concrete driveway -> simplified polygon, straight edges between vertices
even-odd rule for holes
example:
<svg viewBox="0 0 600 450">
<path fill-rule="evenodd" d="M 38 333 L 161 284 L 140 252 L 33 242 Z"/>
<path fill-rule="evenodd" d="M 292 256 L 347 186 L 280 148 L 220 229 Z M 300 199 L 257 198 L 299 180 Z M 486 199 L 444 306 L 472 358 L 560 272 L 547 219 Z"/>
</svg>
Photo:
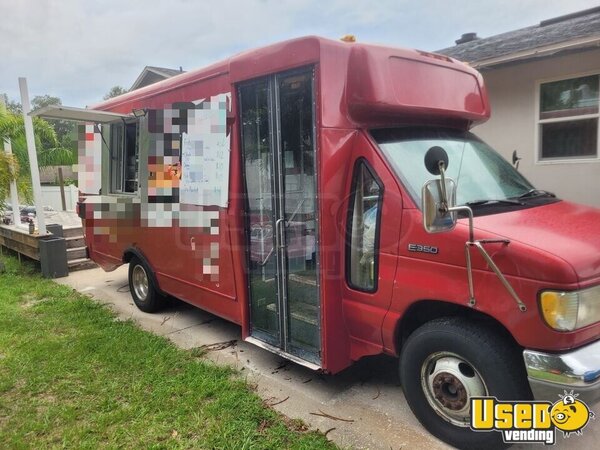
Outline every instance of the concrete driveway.
<svg viewBox="0 0 600 450">
<path fill-rule="evenodd" d="M 69 286 L 111 307 L 121 319 L 131 319 L 144 329 L 168 338 L 178 346 L 185 349 L 204 346 L 208 349 L 208 358 L 220 364 L 228 364 L 247 374 L 247 378 L 267 404 L 289 417 L 301 419 L 311 427 L 327 433 L 327 437 L 342 447 L 372 449 L 437 449 L 450 448 L 429 434 L 413 416 L 404 398 L 397 374 L 397 360 L 387 357 L 372 357 L 364 359 L 340 374 L 333 376 L 319 374 L 241 340 L 241 331 L 239 327 L 182 302 L 174 302 L 168 309 L 156 314 L 146 314 L 136 308 L 129 294 L 126 265 L 113 272 L 107 273 L 98 268 L 77 272 L 56 281 Z M 582 436 L 575 436 L 565 440 L 557 436 L 558 449 L 593 448 L 600 439 L 600 427 L 595 420 L 587 426 Z M 600 404 L 591 409 L 600 415 Z M 519 448 L 535 448 L 528 444 Z"/>
</svg>

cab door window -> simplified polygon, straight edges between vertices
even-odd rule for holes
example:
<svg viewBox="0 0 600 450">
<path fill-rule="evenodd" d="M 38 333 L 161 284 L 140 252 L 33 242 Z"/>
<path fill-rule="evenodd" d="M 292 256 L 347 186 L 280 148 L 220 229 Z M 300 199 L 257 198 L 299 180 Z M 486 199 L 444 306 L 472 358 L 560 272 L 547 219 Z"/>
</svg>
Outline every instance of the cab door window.
<svg viewBox="0 0 600 450">
<path fill-rule="evenodd" d="M 346 258 L 346 273 L 348 284 L 355 289 L 368 292 L 373 292 L 377 289 L 378 269 L 378 254 L 383 186 L 365 160 L 361 159 L 357 163 L 354 170 L 349 206 L 347 225 Z"/>
</svg>

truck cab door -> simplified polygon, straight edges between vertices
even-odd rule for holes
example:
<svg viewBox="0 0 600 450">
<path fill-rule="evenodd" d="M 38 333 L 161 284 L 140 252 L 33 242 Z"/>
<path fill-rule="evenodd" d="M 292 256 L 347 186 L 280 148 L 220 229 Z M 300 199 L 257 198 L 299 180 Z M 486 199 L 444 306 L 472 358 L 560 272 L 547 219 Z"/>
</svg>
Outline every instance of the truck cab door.
<svg viewBox="0 0 600 450">
<path fill-rule="evenodd" d="M 345 319 L 351 340 L 351 358 L 356 359 L 366 355 L 379 353 L 383 350 L 382 327 L 384 318 L 390 306 L 397 263 L 402 211 L 402 199 L 399 187 L 391 172 L 371 141 L 360 133 L 354 146 L 352 167 L 347 186 L 347 203 L 345 221 L 345 261 L 343 289 L 343 303 Z"/>
</svg>

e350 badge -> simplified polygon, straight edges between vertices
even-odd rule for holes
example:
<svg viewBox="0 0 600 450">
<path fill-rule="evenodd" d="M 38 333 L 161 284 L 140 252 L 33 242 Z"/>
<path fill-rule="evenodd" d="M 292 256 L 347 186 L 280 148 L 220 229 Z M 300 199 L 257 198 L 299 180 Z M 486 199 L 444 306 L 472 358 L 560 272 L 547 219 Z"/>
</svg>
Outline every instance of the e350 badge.
<svg viewBox="0 0 600 450">
<path fill-rule="evenodd" d="M 583 401 L 577 400 L 578 394 L 571 392 L 564 391 L 564 395 L 559 395 L 560 399 L 554 403 L 538 401 L 524 401 L 520 402 L 508 401 L 499 401 L 494 397 L 472 397 L 471 402 L 471 430 L 484 432 L 495 431 L 502 433 L 503 441 L 508 444 L 523 443 L 542 443 L 548 445 L 555 444 L 557 430 L 562 431 L 565 439 L 573 433 L 580 435 L 590 419 L 594 419 L 595 415 Z"/>
<path fill-rule="evenodd" d="M 440 252 L 439 251 L 438 247 L 433 246 L 421 245 L 422 244 L 409 243 L 408 246 L 408 251 L 413 252 L 417 252 L 433 254 L 437 254 Z"/>
</svg>

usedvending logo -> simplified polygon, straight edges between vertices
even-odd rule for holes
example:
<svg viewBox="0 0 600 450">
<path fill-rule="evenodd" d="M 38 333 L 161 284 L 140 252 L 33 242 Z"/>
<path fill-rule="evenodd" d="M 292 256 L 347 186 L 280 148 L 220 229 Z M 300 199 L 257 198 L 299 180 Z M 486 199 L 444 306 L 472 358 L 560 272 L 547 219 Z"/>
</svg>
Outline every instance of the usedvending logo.
<svg viewBox="0 0 600 450">
<path fill-rule="evenodd" d="M 595 415 L 583 401 L 577 399 L 578 395 L 571 392 L 564 391 L 564 395 L 559 395 L 560 399 L 554 403 L 533 401 L 516 402 L 512 401 L 499 401 L 494 397 L 472 397 L 471 402 L 471 429 L 482 432 L 496 431 L 502 433 L 503 441 L 508 444 L 521 443 L 542 443 L 546 445 L 555 445 L 557 431 L 562 431 L 566 439 L 573 433 L 580 435 L 590 419 L 594 419 Z"/>
</svg>

